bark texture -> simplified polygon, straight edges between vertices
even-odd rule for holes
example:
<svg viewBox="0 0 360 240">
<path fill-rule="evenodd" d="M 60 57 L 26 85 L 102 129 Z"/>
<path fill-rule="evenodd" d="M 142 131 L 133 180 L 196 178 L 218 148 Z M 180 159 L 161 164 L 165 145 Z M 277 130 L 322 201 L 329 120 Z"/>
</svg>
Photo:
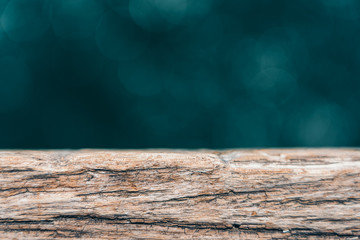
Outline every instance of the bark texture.
<svg viewBox="0 0 360 240">
<path fill-rule="evenodd" d="M 0 239 L 40 239 L 59 238 L 110 239 L 360 239 L 360 149 L 260 149 L 258 150 L 199 151 L 167 150 L 126 151 L 104 150 L 57 151 L 0 151 Z"/>
</svg>

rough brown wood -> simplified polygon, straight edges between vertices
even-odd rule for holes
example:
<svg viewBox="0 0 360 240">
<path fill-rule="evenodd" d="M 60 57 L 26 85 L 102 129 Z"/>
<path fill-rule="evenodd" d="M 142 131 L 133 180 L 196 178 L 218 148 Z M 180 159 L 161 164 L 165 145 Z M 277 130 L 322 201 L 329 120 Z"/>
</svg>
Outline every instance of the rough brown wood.
<svg viewBox="0 0 360 240">
<path fill-rule="evenodd" d="M 92 150 L 70 151 L 0 151 L 0 239 L 46 239 L 53 238 L 116 239 L 327 239 L 360 239 L 360 149 L 268 149 L 267 150 L 191 151 L 158 150 L 134 151 Z"/>
</svg>

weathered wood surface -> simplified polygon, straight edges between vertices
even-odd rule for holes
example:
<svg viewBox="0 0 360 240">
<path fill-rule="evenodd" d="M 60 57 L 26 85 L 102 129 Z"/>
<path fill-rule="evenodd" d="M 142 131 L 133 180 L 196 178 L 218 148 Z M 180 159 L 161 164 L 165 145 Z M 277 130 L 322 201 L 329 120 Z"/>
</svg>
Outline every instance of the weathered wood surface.
<svg viewBox="0 0 360 240">
<path fill-rule="evenodd" d="M 138 151 L 89 150 L 73 151 L 0 151 L 0 239 L 46 239 L 53 238 L 116 239 L 320 239 L 360 239 L 360 149 L 268 149 L 268 150 L 188 151 L 154 150 Z"/>
</svg>

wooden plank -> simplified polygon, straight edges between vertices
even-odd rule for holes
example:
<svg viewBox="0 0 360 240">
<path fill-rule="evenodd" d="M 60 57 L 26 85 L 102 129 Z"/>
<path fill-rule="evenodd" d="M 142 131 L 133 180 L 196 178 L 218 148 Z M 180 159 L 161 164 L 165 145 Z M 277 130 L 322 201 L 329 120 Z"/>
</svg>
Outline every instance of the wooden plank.
<svg viewBox="0 0 360 240">
<path fill-rule="evenodd" d="M 104 150 L 56 151 L 0 151 L 0 239 L 47 239 L 51 238 L 120 239 L 266 239 L 274 238 L 299 239 L 360 239 L 360 149 L 259 149 L 257 150 L 200 151 L 152 150 L 132 150 L 126 151 Z"/>
</svg>

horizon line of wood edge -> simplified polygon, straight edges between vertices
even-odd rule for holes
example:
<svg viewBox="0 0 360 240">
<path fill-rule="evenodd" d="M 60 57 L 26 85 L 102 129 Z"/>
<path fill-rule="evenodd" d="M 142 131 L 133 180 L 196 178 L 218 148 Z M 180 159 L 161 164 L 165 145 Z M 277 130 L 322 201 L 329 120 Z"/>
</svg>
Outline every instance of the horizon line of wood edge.
<svg viewBox="0 0 360 240">
<path fill-rule="evenodd" d="M 87 239 L 360 239 L 360 149 L 351 148 L 327 149 L 252 149 L 219 151 L 211 150 L 74 150 L 34 151 L 8 150 L 0 151 L 0 239 L 74 239 L 78 238 Z"/>
</svg>

